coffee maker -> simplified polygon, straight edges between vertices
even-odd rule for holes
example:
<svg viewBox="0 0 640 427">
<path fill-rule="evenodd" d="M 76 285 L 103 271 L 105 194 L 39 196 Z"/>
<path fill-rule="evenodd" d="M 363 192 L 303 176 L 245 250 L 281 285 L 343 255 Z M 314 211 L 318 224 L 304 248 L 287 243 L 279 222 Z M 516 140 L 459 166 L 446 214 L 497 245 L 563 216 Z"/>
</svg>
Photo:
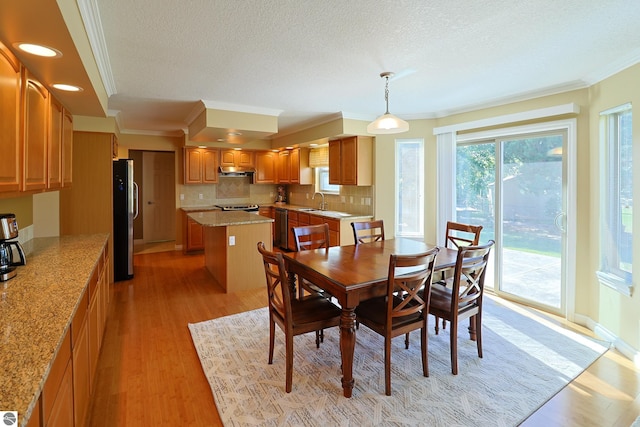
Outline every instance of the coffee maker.
<svg viewBox="0 0 640 427">
<path fill-rule="evenodd" d="M 18 236 L 18 225 L 14 214 L 0 214 L 0 281 L 5 281 L 15 277 L 17 273 L 16 268 L 17 266 L 26 264 L 26 260 L 23 248 L 17 240 Z M 17 253 L 17 258 L 14 254 Z"/>
</svg>

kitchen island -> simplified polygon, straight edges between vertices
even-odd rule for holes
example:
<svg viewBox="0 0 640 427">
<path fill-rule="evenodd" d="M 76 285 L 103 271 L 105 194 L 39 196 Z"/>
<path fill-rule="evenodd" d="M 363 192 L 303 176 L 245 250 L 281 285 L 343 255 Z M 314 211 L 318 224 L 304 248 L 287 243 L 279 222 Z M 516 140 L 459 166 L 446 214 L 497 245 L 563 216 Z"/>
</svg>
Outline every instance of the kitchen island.
<svg viewBox="0 0 640 427">
<path fill-rule="evenodd" d="M 224 288 L 225 292 L 234 292 L 266 286 L 262 259 L 255 245 L 262 240 L 268 250 L 272 250 L 272 225 L 273 219 L 244 211 L 209 211 L 188 214 L 188 217 L 205 227 L 204 242 L 205 266 L 216 281 Z"/>
</svg>

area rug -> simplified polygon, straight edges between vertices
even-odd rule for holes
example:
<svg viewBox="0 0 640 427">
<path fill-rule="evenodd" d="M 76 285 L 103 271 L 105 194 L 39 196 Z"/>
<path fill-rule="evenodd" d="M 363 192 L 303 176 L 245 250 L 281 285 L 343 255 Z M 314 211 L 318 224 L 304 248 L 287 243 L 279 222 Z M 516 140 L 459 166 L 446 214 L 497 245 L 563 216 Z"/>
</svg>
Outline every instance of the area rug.
<svg viewBox="0 0 640 427">
<path fill-rule="evenodd" d="M 430 318 L 429 353 L 430 377 L 424 378 L 421 371 L 419 333 L 411 333 L 410 349 L 405 350 L 403 337 L 395 338 L 392 345 L 392 397 L 384 395 L 384 360 L 383 339 L 362 325 L 358 330 L 353 369 L 355 385 L 351 399 L 344 398 L 342 393 L 338 328 L 326 329 L 324 341 L 316 350 L 314 333 L 294 337 L 294 368 L 292 393 L 285 393 L 284 335 L 277 329 L 273 365 L 268 365 L 268 313 L 266 308 L 189 325 L 194 345 L 211 388 L 221 418 L 225 426 L 469 426 L 516 426 L 559 391 L 607 350 L 609 345 L 558 327 L 542 318 L 515 311 L 490 298 L 485 298 L 482 359 L 478 358 L 475 343 L 470 341 L 465 327 L 460 327 L 458 351 L 459 375 L 451 375 L 448 330 L 435 336 L 433 329 L 433 317 Z"/>
</svg>

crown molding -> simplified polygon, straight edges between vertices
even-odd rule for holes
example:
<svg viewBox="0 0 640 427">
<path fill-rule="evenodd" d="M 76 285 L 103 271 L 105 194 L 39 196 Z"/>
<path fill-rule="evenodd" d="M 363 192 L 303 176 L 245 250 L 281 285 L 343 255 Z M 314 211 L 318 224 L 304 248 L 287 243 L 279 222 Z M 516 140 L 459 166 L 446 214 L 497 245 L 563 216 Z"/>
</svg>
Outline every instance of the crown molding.
<svg viewBox="0 0 640 427">
<path fill-rule="evenodd" d="M 97 0 L 77 0 L 78 6 L 94 57 L 108 97 L 117 93 L 117 91 L 111 68 L 103 30 L 101 22 Z"/>
</svg>

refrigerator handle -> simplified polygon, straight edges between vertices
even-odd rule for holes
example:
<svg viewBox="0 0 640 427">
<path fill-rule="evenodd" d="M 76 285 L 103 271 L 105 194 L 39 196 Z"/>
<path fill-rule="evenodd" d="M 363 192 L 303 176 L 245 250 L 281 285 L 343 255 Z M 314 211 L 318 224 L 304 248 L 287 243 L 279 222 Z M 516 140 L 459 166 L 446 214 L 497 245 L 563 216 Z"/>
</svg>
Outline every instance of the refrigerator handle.
<svg viewBox="0 0 640 427">
<path fill-rule="evenodd" d="M 134 197 L 135 199 L 134 204 L 135 208 L 134 219 L 136 219 L 138 217 L 139 213 L 139 204 L 138 193 L 139 195 L 138 186 L 137 184 L 134 180 L 133 184 L 134 188 Z"/>
</svg>

